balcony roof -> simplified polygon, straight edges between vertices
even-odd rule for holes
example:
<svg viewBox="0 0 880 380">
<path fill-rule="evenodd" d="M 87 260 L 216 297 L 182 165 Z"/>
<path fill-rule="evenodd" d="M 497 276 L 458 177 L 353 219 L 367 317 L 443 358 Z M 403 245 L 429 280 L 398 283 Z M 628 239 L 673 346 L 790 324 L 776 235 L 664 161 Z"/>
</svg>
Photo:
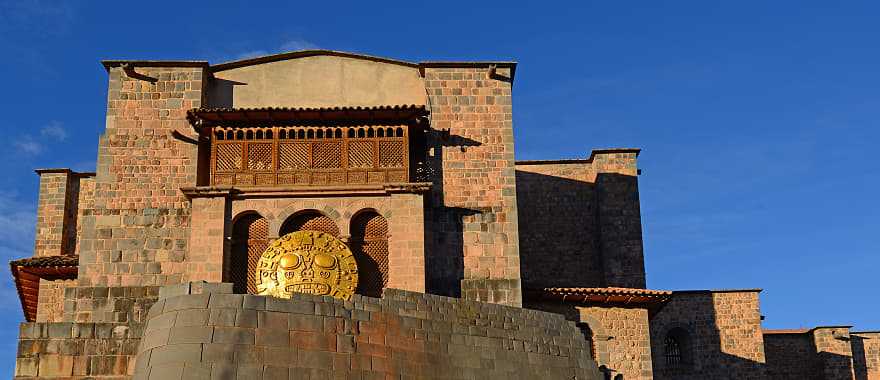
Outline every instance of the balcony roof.
<svg viewBox="0 0 880 380">
<path fill-rule="evenodd" d="M 187 118 L 195 128 L 223 125 L 228 127 L 262 125 L 315 125 L 356 124 L 360 123 L 373 124 L 390 124 L 399 125 L 413 122 L 429 113 L 424 105 L 412 105 L 356 106 L 311 108 L 307 107 L 271 107 L 249 108 L 200 108 L 192 109 L 187 112 Z"/>
<path fill-rule="evenodd" d="M 57 256 L 33 257 L 10 261 L 10 267 L 26 320 L 31 322 L 36 319 L 39 291 L 39 284 L 41 279 L 50 280 L 67 280 L 76 279 L 78 274 L 78 256 L 63 255 Z"/>
</svg>

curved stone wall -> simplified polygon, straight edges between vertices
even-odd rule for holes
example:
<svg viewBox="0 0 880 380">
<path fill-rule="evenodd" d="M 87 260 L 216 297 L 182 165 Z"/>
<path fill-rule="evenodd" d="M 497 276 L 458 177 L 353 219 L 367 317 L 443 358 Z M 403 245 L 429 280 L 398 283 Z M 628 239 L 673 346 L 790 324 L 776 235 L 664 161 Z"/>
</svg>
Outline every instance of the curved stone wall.
<svg viewBox="0 0 880 380">
<path fill-rule="evenodd" d="M 173 294 L 191 292 L 188 284 L 177 291 L 163 289 L 164 297 L 152 307 L 138 351 L 134 379 L 230 379 L 234 378 L 275 379 L 388 379 L 600 379 L 596 365 L 590 358 L 585 340 L 575 325 L 556 314 L 391 289 L 387 289 L 382 299 L 354 296 L 352 301 L 344 302 L 327 297 L 298 296 L 291 300 L 224 292 L 230 287 L 215 286 L 210 294 Z"/>
</svg>

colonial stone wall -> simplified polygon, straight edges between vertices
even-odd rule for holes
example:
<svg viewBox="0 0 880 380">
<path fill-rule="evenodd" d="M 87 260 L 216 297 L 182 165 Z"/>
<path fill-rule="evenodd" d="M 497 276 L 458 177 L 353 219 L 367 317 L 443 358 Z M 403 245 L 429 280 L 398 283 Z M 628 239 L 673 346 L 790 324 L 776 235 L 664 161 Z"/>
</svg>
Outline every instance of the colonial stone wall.
<svg viewBox="0 0 880 380">
<path fill-rule="evenodd" d="M 227 221 L 248 212 L 255 212 L 268 220 L 270 240 L 277 238 L 284 222 L 291 216 L 303 211 L 315 210 L 332 219 L 340 231 L 340 238 L 345 242 L 350 238 L 351 222 L 358 212 L 372 210 L 383 216 L 388 221 L 389 265 L 388 287 L 413 291 L 424 292 L 426 281 L 425 250 L 425 220 L 423 195 L 414 193 L 394 193 L 382 195 L 334 197 L 262 198 L 235 199 L 227 206 L 215 200 L 195 200 L 195 212 L 206 215 L 194 215 L 194 219 L 203 220 L 202 224 L 194 226 L 193 238 L 200 241 L 191 249 L 193 261 L 202 257 L 209 272 L 190 271 L 189 280 L 220 281 L 223 257 L 221 229 L 215 218 L 224 213 L 224 206 L 229 208 Z M 231 226 L 226 226 L 226 233 L 228 237 Z"/>
<path fill-rule="evenodd" d="M 597 225 L 597 207 L 595 197 L 594 173 L 590 162 L 582 162 L 516 163 L 517 201 L 520 232 L 520 250 L 523 287 L 527 289 L 550 287 L 600 287 L 605 285 L 602 258 L 598 248 L 599 236 Z"/>
<path fill-rule="evenodd" d="M 605 279 L 605 286 L 635 288 L 646 288 L 639 196 L 637 174 L 638 176 L 637 162 L 638 150 L 624 149 L 622 150 L 613 150 L 594 152 L 593 166 L 596 173 L 596 194 L 600 243 L 599 247 L 602 254 Z"/>
<path fill-rule="evenodd" d="M 768 330 L 764 332 L 765 348 L 767 355 L 767 374 L 771 379 L 871 379 L 868 362 L 873 362 L 874 374 L 876 378 L 876 363 L 880 362 L 880 344 L 873 342 L 866 343 L 862 336 L 850 334 L 848 326 L 832 326 L 828 327 L 818 327 L 808 330 Z"/>
<path fill-rule="evenodd" d="M 855 376 L 856 380 L 880 380 L 880 332 L 851 332 L 850 336 L 852 344 L 852 348 Z"/>
<path fill-rule="evenodd" d="M 524 309 L 389 289 L 382 299 L 357 296 L 346 302 L 324 297 L 298 295 L 291 300 L 251 295 L 229 294 L 218 288 L 209 293 L 193 294 L 190 283 L 163 289 L 163 297 L 151 309 L 144 337 L 139 348 L 134 378 L 189 379 L 229 378 L 349 378 L 488 379 L 599 379 L 595 364 L 589 357 L 585 340 L 575 325 L 559 315 Z"/>
<path fill-rule="evenodd" d="M 594 333 L 595 345 L 600 365 L 605 365 L 613 375 L 622 374 L 624 379 L 652 379 L 652 361 L 649 326 L 648 321 L 648 310 L 641 308 L 603 307 L 578 307 L 581 320 L 589 324 Z"/>
<path fill-rule="evenodd" d="M 636 165 L 637 149 L 594 150 L 588 160 L 524 161 L 516 164 L 517 201 L 520 224 L 520 246 L 524 288 L 561 287 L 600 287 L 609 286 L 639 288 L 645 288 L 645 277 L 637 180 L 638 169 Z"/>
<path fill-rule="evenodd" d="M 191 127 L 185 118 L 186 110 L 202 105 L 203 67 L 136 67 L 132 78 L 125 74 L 122 67 L 110 65 L 106 130 L 100 137 L 93 209 L 84 217 L 82 229 L 79 276 L 80 284 L 87 286 L 131 286 L 179 283 L 185 277 L 179 273 L 166 274 L 166 267 L 185 260 L 189 237 L 190 203 L 178 188 L 196 185 L 197 146 L 172 138 L 171 133 L 176 130 L 191 136 Z"/>
<path fill-rule="evenodd" d="M 82 234 L 84 229 L 82 221 L 84 220 L 86 215 L 90 215 L 94 207 L 95 183 L 94 173 L 89 173 L 88 175 L 80 178 L 79 189 L 79 197 L 77 207 L 77 222 L 75 228 L 75 253 L 79 254 L 81 247 L 80 248 Z"/>
<path fill-rule="evenodd" d="M 620 375 L 625 379 L 652 379 L 652 361 L 648 310 L 644 308 L 607 305 L 601 306 L 577 306 L 572 303 L 527 301 L 525 308 L 547 311 L 565 316 L 569 320 L 579 323 L 582 334 L 589 334 L 588 339 L 593 358 L 604 372 L 612 377 Z"/>
<path fill-rule="evenodd" d="M 435 174 L 429 209 L 425 218 L 429 221 L 430 245 L 427 266 L 431 268 L 428 291 L 436 294 L 461 295 L 469 299 L 512 305 L 521 305 L 520 270 L 512 119 L 511 76 L 510 67 L 492 71 L 488 65 L 465 67 L 429 67 L 423 69 L 433 132 L 428 137 L 428 171 Z"/>
<path fill-rule="evenodd" d="M 260 64 L 231 67 L 223 65 L 215 66 L 213 74 L 215 78 L 208 89 L 209 99 L 211 107 L 316 107 L 373 106 L 425 104 L 424 86 L 415 65 L 386 60 L 347 57 L 343 54 L 315 54 L 307 56 L 299 56 L 292 59 L 280 59 Z"/>
<path fill-rule="evenodd" d="M 80 182 L 82 175 L 66 169 L 42 169 L 37 171 L 40 177 L 40 183 L 35 240 L 34 257 L 49 256 L 65 254 L 74 254 L 75 249 Z"/>
<path fill-rule="evenodd" d="M 827 380 L 834 380 L 853 379 L 854 375 L 853 361 L 853 357 L 849 327 L 843 326 L 839 327 L 817 327 L 812 330 L 812 335 L 817 354 L 817 358 L 823 378 Z"/>
<path fill-rule="evenodd" d="M 674 292 L 672 299 L 650 321 L 654 379 L 760 379 L 765 377 L 765 357 L 759 303 L 759 290 L 744 290 L 740 291 L 696 291 Z M 677 331 L 683 333 L 676 336 L 682 351 L 682 364 L 677 366 L 667 365 L 665 341 L 668 335 Z"/>
<path fill-rule="evenodd" d="M 811 334 L 805 331 L 764 332 L 764 338 L 765 352 L 767 365 L 766 374 L 769 379 L 787 380 L 822 379 L 821 370 L 816 361 L 816 353 Z"/>
</svg>

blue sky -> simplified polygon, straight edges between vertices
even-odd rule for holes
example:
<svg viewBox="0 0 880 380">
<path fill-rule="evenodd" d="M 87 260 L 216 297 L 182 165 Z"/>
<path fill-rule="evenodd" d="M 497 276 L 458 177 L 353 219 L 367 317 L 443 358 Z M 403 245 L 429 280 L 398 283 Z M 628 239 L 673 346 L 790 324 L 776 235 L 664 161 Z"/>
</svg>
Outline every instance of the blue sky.
<svg viewBox="0 0 880 380">
<path fill-rule="evenodd" d="M 107 78 L 99 59 L 206 59 L 212 63 L 287 50 L 318 48 L 357 52 L 406 60 L 515 60 L 519 62 L 513 95 L 517 159 L 585 158 L 593 148 L 641 147 L 641 196 L 649 288 L 661 289 L 764 288 L 761 298 L 766 327 L 774 328 L 853 323 L 857 329 L 880 329 L 875 272 L 880 265 L 877 188 L 880 162 L 872 153 L 880 139 L 880 95 L 878 2 L 746 1 L 613 2 L 609 1 L 501 3 L 495 2 L 298 2 L 288 7 L 262 8 L 254 2 L 197 4 L 155 1 L 149 3 L 17 1 L 0 0 L 0 72 L 5 72 L 0 99 L 4 112 L 0 127 L 7 142 L 0 159 L 0 258 L 7 260 L 32 255 L 38 177 L 31 171 L 38 167 L 66 167 L 89 171 L 94 169 L 97 139 L 104 126 Z M 0 279 L 0 352 L 11 364 L 17 323 L 23 317 L 5 266 Z"/>
</svg>

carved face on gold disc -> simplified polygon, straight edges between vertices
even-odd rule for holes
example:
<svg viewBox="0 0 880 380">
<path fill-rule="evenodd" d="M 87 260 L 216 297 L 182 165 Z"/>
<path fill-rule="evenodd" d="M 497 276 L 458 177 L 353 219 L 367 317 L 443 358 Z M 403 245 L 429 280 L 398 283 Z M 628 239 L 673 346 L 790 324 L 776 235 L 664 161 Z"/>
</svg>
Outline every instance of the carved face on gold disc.
<svg viewBox="0 0 880 380">
<path fill-rule="evenodd" d="M 297 231 L 285 235 L 271 243 L 261 256 L 256 271 L 255 280 L 258 294 L 275 296 L 281 298 L 291 298 L 293 293 L 303 293 L 317 295 L 325 295 L 345 300 L 350 299 L 358 285 L 358 271 L 354 256 L 345 244 L 330 234 L 316 231 Z"/>
</svg>

